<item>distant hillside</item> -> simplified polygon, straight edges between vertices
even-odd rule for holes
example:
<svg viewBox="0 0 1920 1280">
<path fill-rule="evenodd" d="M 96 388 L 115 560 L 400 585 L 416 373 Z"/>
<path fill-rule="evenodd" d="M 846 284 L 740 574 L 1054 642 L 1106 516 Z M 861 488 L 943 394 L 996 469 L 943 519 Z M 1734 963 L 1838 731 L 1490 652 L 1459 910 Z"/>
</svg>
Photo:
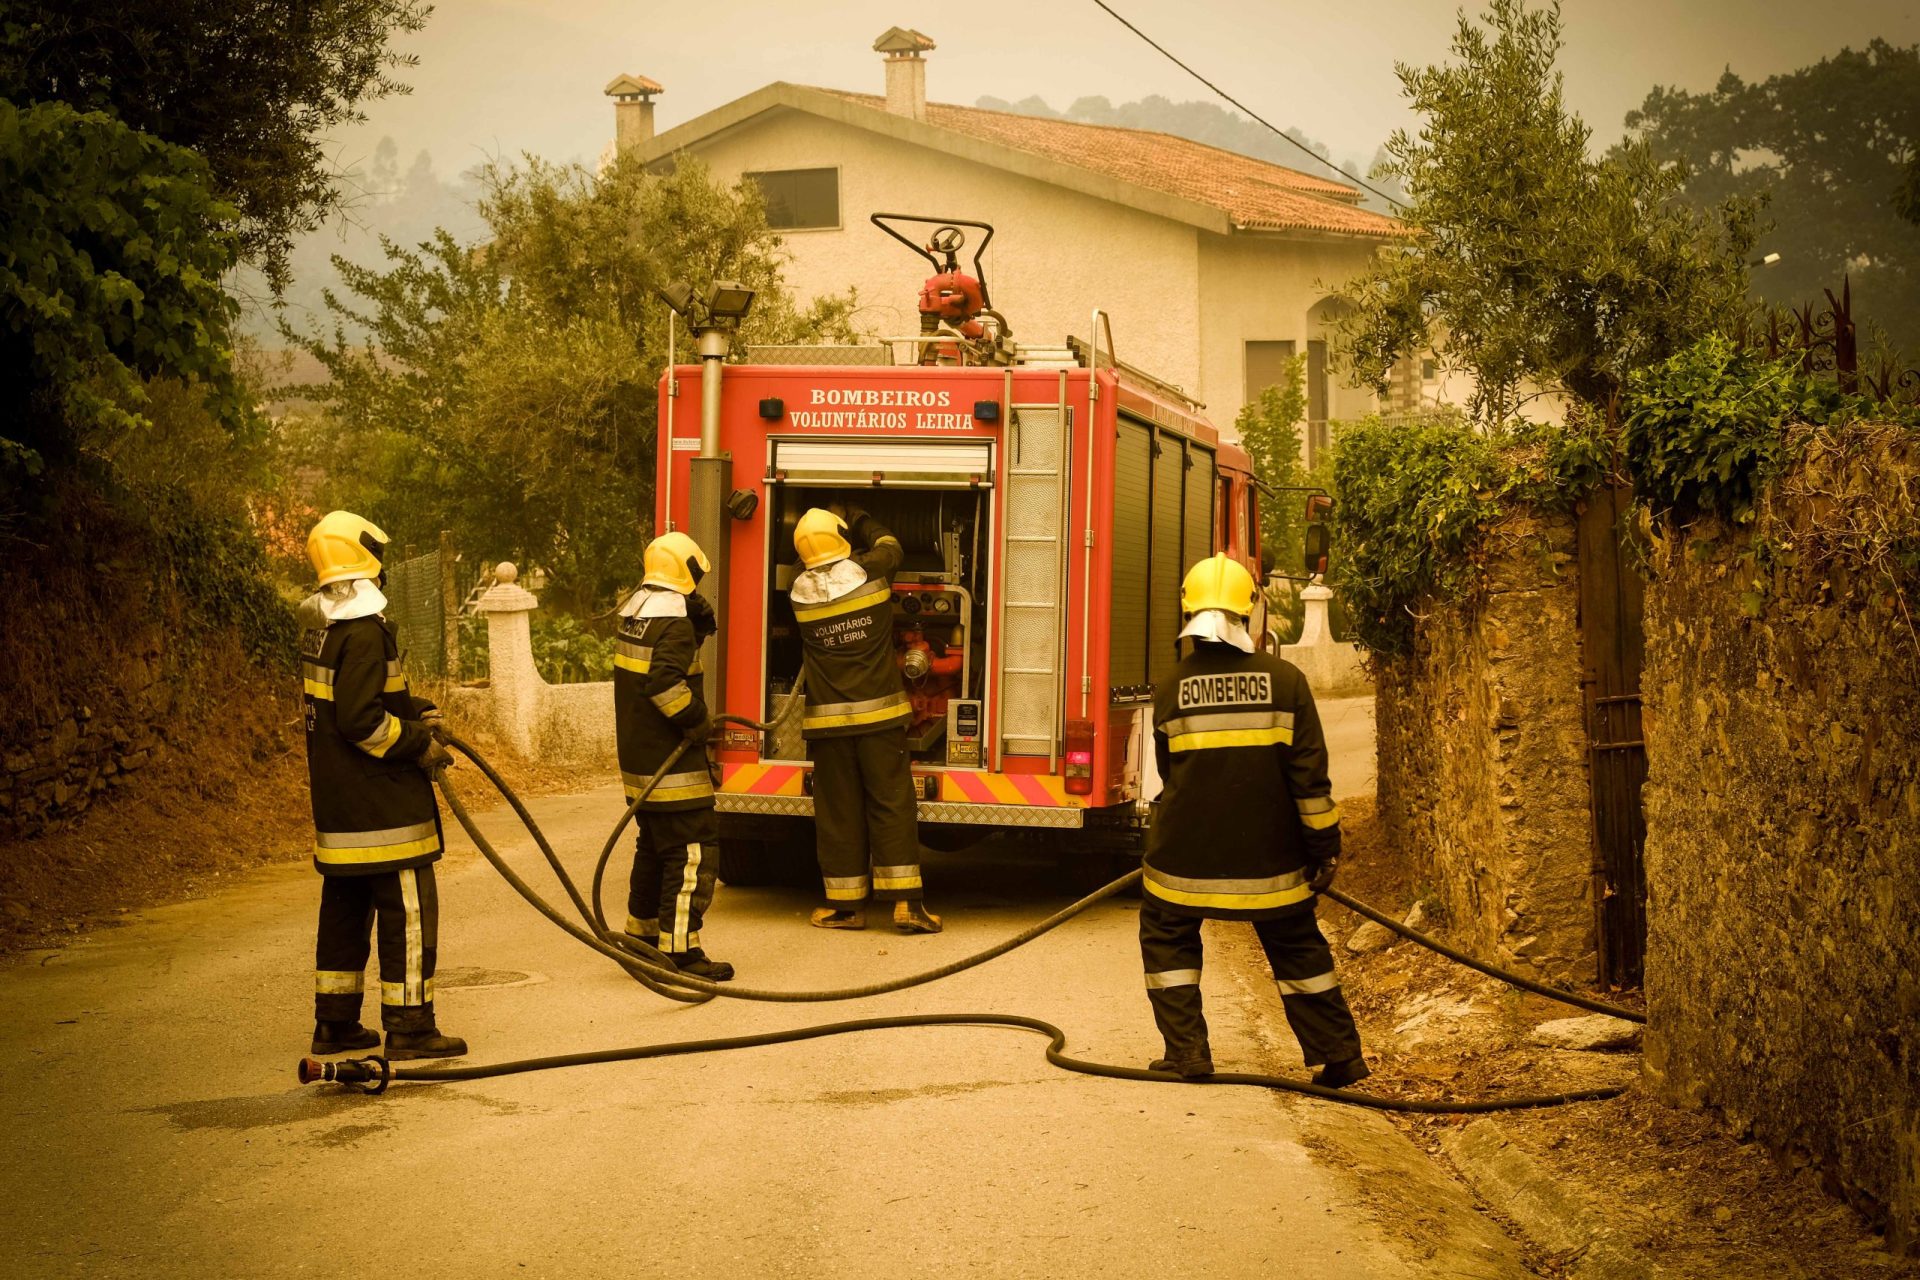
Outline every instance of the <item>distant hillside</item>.
<svg viewBox="0 0 1920 1280">
<path fill-rule="evenodd" d="M 271 350 L 284 347 L 275 322 L 280 317 L 300 332 L 330 331 L 331 321 L 321 298 L 325 289 L 338 287 L 339 279 L 331 260 L 335 254 L 365 266 L 382 264 L 381 237 L 409 246 L 428 239 L 436 227 L 445 227 L 463 240 L 477 237 L 484 225 L 474 206 L 480 189 L 469 174 L 447 182 L 436 173 L 431 157 L 422 150 L 404 171 L 399 167 L 399 148 L 392 138 L 382 138 L 369 164 L 352 166 L 338 181 L 351 195 L 344 213 L 296 242 L 291 258 L 292 280 L 278 310 L 269 305 L 270 293 L 257 278 L 242 278 L 239 288 L 249 301 L 242 320 L 242 330 Z"/>
<path fill-rule="evenodd" d="M 1311 156 L 1278 137 L 1262 125 L 1207 101 L 1174 102 L 1158 94 L 1117 106 L 1104 96 L 1082 97 L 1061 113 L 1035 94 L 1016 103 L 985 95 L 974 104 L 984 109 L 1086 123 L 1163 132 L 1341 182 L 1349 181 L 1332 167 L 1329 149 L 1296 129 L 1288 129 L 1286 134 L 1313 152 Z M 1348 156 L 1337 161 L 1341 167 L 1397 198 L 1405 194 L 1392 182 L 1371 178 L 1370 171 L 1383 154 L 1377 150 L 1371 162 Z M 1365 207 L 1391 214 L 1392 206 L 1375 195 L 1365 194 Z"/>
</svg>

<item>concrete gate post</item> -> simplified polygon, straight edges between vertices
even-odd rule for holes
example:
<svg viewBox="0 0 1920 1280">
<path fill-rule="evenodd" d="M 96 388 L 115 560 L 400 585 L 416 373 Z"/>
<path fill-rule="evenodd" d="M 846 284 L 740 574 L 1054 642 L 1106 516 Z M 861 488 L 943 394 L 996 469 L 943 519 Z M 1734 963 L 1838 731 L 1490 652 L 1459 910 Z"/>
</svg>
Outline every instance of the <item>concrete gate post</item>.
<svg viewBox="0 0 1920 1280">
<path fill-rule="evenodd" d="M 541 702 L 546 686 L 535 665 L 530 640 L 530 614 L 539 607 L 537 597 L 517 584 L 518 570 L 511 562 L 503 562 L 495 568 L 495 584 L 484 593 L 474 608 L 486 616 L 488 627 L 490 682 L 496 731 L 521 758 L 532 758 Z"/>
</svg>

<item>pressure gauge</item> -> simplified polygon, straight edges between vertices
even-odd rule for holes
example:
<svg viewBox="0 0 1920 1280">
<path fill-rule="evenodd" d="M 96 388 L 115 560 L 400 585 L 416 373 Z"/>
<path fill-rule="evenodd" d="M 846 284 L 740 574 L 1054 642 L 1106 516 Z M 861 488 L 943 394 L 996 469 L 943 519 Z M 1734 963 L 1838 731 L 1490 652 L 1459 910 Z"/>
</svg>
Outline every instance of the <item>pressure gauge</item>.
<svg viewBox="0 0 1920 1280">
<path fill-rule="evenodd" d="M 948 594 L 942 593 L 934 596 L 932 600 L 932 606 L 935 613 L 944 614 L 951 613 L 954 608 L 952 598 Z"/>
</svg>

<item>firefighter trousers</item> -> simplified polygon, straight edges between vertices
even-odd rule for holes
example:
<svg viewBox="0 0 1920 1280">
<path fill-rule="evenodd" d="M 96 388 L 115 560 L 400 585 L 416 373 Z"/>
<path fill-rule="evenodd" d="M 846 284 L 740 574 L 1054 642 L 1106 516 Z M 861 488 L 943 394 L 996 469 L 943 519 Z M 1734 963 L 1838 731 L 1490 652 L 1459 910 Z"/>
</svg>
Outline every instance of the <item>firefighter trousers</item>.
<svg viewBox="0 0 1920 1280">
<path fill-rule="evenodd" d="M 1335 974 L 1331 952 L 1312 911 L 1251 922 L 1277 982 L 1286 1016 L 1309 1068 L 1362 1056 L 1359 1034 Z M 1200 983 L 1203 958 L 1201 918 L 1177 914 L 1158 906 L 1150 896 L 1143 898 L 1140 911 L 1140 939 L 1149 999 L 1169 1057 L 1179 1059 L 1204 1055 L 1208 1049 L 1208 1033 L 1203 1013 Z"/>
<path fill-rule="evenodd" d="M 651 940 L 657 936 L 660 950 L 680 954 L 700 948 L 700 928 L 714 895 L 718 871 L 718 823 L 716 809 L 710 806 L 673 812 L 642 811 L 636 815 L 637 832 L 625 930 L 628 934 Z"/>
<path fill-rule="evenodd" d="M 382 1023 L 386 1030 L 410 1033 L 434 1030 L 433 984 L 436 962 L 438 917 L 437 886 L 432 864 L 416 868 L 359 876 L 323 876 L 317 934 L 315 1011 L 317 1021 L 357 1022 L 361 1015 L 366 970 L 377 920 Z"/>
<path fill-rule="evenodd" d="M 817 855 L 827 901 L 840 908 L 858 908 L 870 896 L 879 900 L 920 900 L 923 894 L 915 796 L 905 727 L 895 727 L 855 736 L 814 739 L 810 742 Z"/>
</svg>

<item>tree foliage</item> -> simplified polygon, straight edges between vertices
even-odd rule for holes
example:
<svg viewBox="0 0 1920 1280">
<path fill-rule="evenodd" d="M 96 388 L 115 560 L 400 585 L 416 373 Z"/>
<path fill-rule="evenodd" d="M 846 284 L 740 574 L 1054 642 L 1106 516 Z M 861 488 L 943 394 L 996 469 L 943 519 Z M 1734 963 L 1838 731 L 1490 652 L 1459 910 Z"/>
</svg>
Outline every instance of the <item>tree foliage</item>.
<svg viewBox="0 0 1920 1280">
<path fill-rule="evenodd" d="M 782 342 L 849 337 L 850 296 L 797 306 L 779 276 L 782 257 L 755 187 L 719 188 L 699 162 L 687 159 L 666 175 L 621 161 L 597 177 L 580 168 L 533 161 L 487 170 L 481 208 L 491 235 L 482 246 L 464 246 L 444 230 L 417 247 L 386 242 L 387 266 L 372 270 L 336 258 L 345 295 L 326 295 L 337 324 L 331 336 L 287 334 L 325 366 L 330 381 L 309 390 L 325 413 L 294 428 L 294 455 L 325 473 L 324 501 L 366 513 L 402 542 L 432 543 L 440 529 L 451 530 L 464 553 L 540 565 L 549 575 L 551 599 L 582 611 L 637 580 L 640 551 L 651 531 L 657 384 L 666 364 L 670 313 L 652 291 L 672 279 L 736 278 L 760 290 L 742 341 Z M 368 335 L 363 342 L 348 337 L 347 324 Z"/>
<path fill-rule="evenodd" d="M 204 384 L 223 419 L 237 425 L 246 415 L 233 386 L 228 333 L 233 309 L 220 281 L 237 256 L 234 238 L 223 229 L 232 212 L 209 191 L 206 166 L 195 153 L 160 141 L 100 112 L 82 113 L 60 103 L 23 107 L 0 102 L 0 361 L 14 403 L 0 434 L 9 461 L 29 471 L 72 458 L 83 435 L 103 427 L 124 428 L 140 424 L 146 378 L 163 375 Z"/>
<path fill-rule="evenodd" d="M 106 111 L 132 128 L 205 157 L 215 191 L 235 206 L 242 248 L 263 264 L 275 285 L 284 284 L 287 247 L 295 234 L 316 226 L 342 199 L 323 140 L 342 125 L 359 120 L 361 104 L 407 90 L 394 76 L 415 59 L 389 50 L 394 35 L 419 31 L 431 9 L 420 0 L 308 0 L 292 5 L 266 0 L 117 0 L 112 5 L 64 0 L 10 0 L 0 17 L 0 97 L 18 104 L 64 102 L 82 111 Z"/>
<path fill-rule="evenodd" d="M 1287 359 L 1280 382 L 1268 387 L 1242 408 L 1234 424 L 1259 480 L 1273 489 L 1298 489 L 1310 483 L 1310 475 L 1302 457 L 1300 426 L 1306 415 L 1305 358 L 1297 356 Z M 1303 554 L 1304 504 L 1292 492 L 1282 497 L 1265 497 L 1259 506 L 1261 549 L 1273 552 L 1275 563 L 1288 573 L 1297 573 Z"/>
<path fill-rule="evenodd" d="M 1348 288 L 1357 307 L 1341 322 L 1355 373 L 1384 390 L 1394 362 L 1432 346 L 1447 367 L 1471 373 L 1476 383 L 1471 409 L 1483 424 L 1496 426 L 1509 420 L 1529 384 L 1599 404 L 1609 399 L 1629 370 L 1677 350 L 1736 307 L 1745 287 L 1743 257 L 1750 243 L 1750 210 L 1734 203 L 1711 219 L 1674 200 L 1681 178 L 1640 145 L 1598 160 L 1588 156 L 1590 130 L 1564 104 L 1556 63 L 1562 28 L 1558 5 L 1532 9 L 1522 0 L 1492 0 L 1482 19 L 1461 16 L 1448 65 L 1397 69 L 1408 99 L 1424 121 L 1417 132 L 1396 131 L 1380 171 L 1412 192 L 1403 216 L 1412 234 L 1402 249 L 1384 256 Z"/>
<path fill-rule="evenodd" d="M 1657 86 L 1625 121 L 1635 141 L 1685 176 L 1684 197 L 1699 209 L 1713 208 L 1732 198 L 1764 200 L 1770 224 L 1755 248 L 1782 254 L 1779 262 L 1755 273 L 1754 290 L 1772 302 L 1791 305 L 1820 297 L 1850 272 L 1859 316 L 1876 322 L 1908 351 L 1920 351 L 1920 207 L 1920 45 L 1899 47 L 1877 38 L 1862 50 L 1846 49 L 1813 65 L 1750 84 L 1729 70 L 1709 93 Z"/>
</svg>

